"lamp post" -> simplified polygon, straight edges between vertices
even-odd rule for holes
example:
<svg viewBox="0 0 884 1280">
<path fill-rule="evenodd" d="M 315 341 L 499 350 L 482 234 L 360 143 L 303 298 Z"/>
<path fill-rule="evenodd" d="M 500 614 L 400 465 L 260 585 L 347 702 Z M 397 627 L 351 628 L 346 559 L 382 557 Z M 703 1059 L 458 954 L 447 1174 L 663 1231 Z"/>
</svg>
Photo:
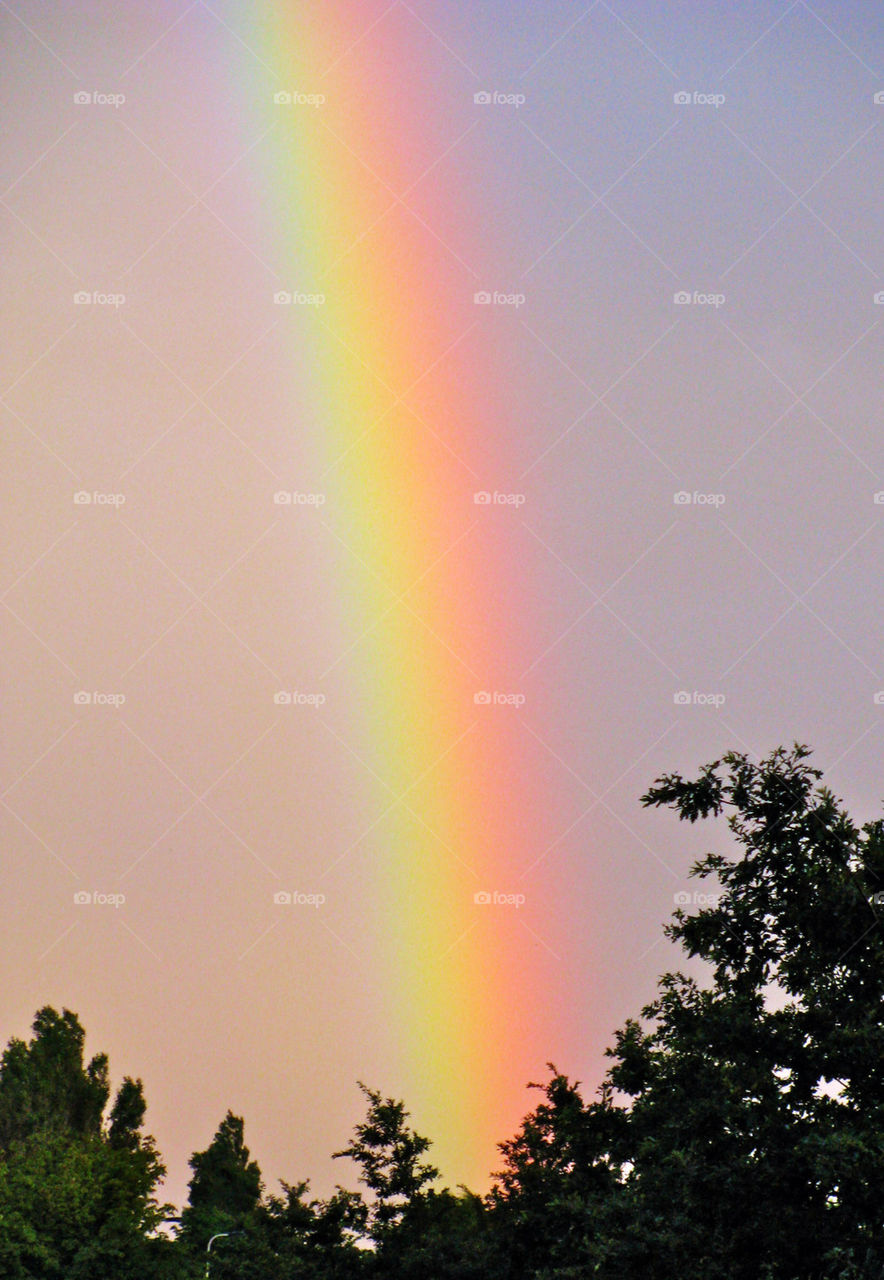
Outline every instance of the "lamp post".
<svg viewBox="0 0 884 1280">
<path fill-rule="evenodd" d="M 215 1241 L 220 1238 L 243 1235 L 244 1231 L 234 1231 L 232 1232 L 225 1232 L 217 1233 L 209 1239 L 206 1249 L 206 1273 L 205 1271 L 206 1280 L 209 1280 L 210 1256 L 210 1251 Z"/>
</svg>

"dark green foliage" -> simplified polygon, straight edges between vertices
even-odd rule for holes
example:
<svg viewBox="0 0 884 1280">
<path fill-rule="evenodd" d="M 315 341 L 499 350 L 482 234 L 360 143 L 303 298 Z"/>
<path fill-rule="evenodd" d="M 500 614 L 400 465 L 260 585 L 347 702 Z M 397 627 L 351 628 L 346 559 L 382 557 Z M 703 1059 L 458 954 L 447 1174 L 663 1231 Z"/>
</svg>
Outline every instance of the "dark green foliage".
<svg viewBox="0 0 884 1280">
<path fill-rule="evenodd" d="M 705 980 L 675 972 L 662 976 L 656 999 L 616 1034 L 610 1071 L 597 1103 L 585 1107 L 569 1082 L 554 1071 L 545 1098 L 516 1139 L 501 1145 L 507 1164 L 491 1197 L 514 1248 L 509 1275 L 542 1278 L 593 1275 L 606 1280 L 867 1280 L 884 1275 L 884 941 L 875 895 L 884 883 L 884 827 L 879 821 L 857 829 L 808 763 L 807 748 L 797 746 L 756 763 L 735 752 L 705 767 L 694 781 L 668 774 L 642 798 L 645 805 L 667 806 L 689 822 L 725 814 L 736 849 L 704 857 L 692 874 L 721 888 L 708 905 L 690 914 L 678 909 L 665 933 L 702 964 Z"/>
<path fill-rule="evenodd" d="M 240 1219 L 255 1209 L 261 1195 L 261 1174 L 257 1163 L 251 1160 L 249 1151 L 244 1142 L 244 1120 L 228 1111 L 206 1151 L 192 1155 L 189 1164 L 194 1173 L 189 1185 L 189 1204 L 183 1216 L 185 1224 L 192 1224 L 199 1213 L 216 1210 L 227 1215 L 232 1222 Z"/>
<path fill-rule="evenodd" d="M 271 1275 L 277 1280 L 347 1280 L 365 1274 L 365 1262 L 371 1257 L 358 1247 L 366 1226 L 366 1211 L 360 1195 L 339 1188 L 328 1201 L 308 1200 L 309 1185 L 306 1181 L 293 1186 L 282 1183 L 282 1196 L 269 1195 L 259 1208 L 252 1229 L 235 1247 L 242 1260 L 238 1269 L 231 1270 L 230 1274 L 258 1280 Z"/>
<path fill-rule="evenodd" d="M 757 765 L 735 752 L 703 770 L 697 782 L 666 776 L 642 800 L 647 805 L 668 805 L 685 821 L 725 812 L 740 856 L 708 855 L 693 868 L 697 878 L 716 878 L 721 891 L 717 902 L 690 915 L 678 910 L 666 933 L 709 967 L 707 985 L 677 973 L 662 977 L 657 998 L 644 1012 L 646 1030 L 630 1022 L 616 1037 L 609 1083 L 632 1101 L 616 1156 L 631 1169 L 624 1183 L 622 1230 L 612 1233 L 602 1275 L 720 1280 L 815 1280 L 841 1273 L 870 1277 L 884 1273 L 881 1202 L 884 1191 L 884 939 L 872 898 L 884 870 L 881 823 L 857 829 L 807 762 L 808 749 L 778 750 Z"/>
<path fill-rule="evenodd" d="M 66 1009 L 60 1014 L 47 1006 L 38 1012 L 33 1023 L 34 1039 L 29 1043 L 16 1039 L 10 1041 L 0 1060 L 0 1151 L 8 1153 L 15 1143 L 47 1128 L 73 1136 L 98 1135 L 109 1094 L 107 1057 L 99 1054 L 84 1067 L 83 1060 L 84 1032 L 75 1015 Z"/>
<path fill-rule="evenodd" d="M 690 971 L 663 974 L 654 1001 L 615 1033 L 607 1076 L 592 1103 L 555 1066 L 515 1137 L 500 1144 L 502 1167 L 487 1198 L 437 1187 L 427 1139 L 414 1132 L 403 1104 L 361 1085 L 368 1111 L 338 1155 L 354 1160 L 364 1192 L 338 1188 L 328 1200 L 311 1199 L 306 1181 L 263 1195 L 260 1171 L 245 1145 L 242 1119 L 228 1113 L 207 1149 L 193 1155 L 189 1202 L 175 1243 L 154 1238 L 161 1212 L 153 1196 L 162 1170 L 151 1140 L 142 1134 L 145 1107 L 141 1081 L 125 1079 L 111 1106 L 106 1058 L 83 1063 L 83 1031 L 73 1013 L 39 1012 L 30 1044 L 13 1039 L 0 1061 L 0 1277 L 16 1280 L 185 1280 L 205 1275 L 207 1242 L 221 1232 L 211 1254 L 211 1280 L 643 1280 L 881 1280 L 884 1270 L 884 895 L 884 821 L 856 827 L 798 746 L 756 763 L 735 752 L 705 767 L 694 781 L 667 774 L 643 798 L 644 805 L 669 807 L 685 822 L 726 816 L 730 847 L 700 859 L 691 873 L 717 890 L 699 910 L 677 910 L 664 932 L 691 960 Z"/>
<path fill-rule="evenodd" d="M 550 1063 L 551 1079 L 547 1084 L 528 1086 L 543 1091 L 544 1099 L 525 1120 L 517 1136 L 499 1145 L 505 1162 L 489 1199 L 495 1227 L 509 1265 L 506 1274 L 516 1277 L 546 1274 L 568 1274 L 569 1266 L 592 1270 L 600 1255 L 599 1229 L 603 1206 L 610 1206 L 619 1194 L 621 1172 L 612 1154 L 622 1136 L 626 1116 L 611 1107 L 609 1089 L 603 1089 L 600 1103 L 584 1105 L 577 1082 L 572 1083 Z"/>
<path fill-rule="evenodd" d="M 83 1066 L 84 1033 L 74 1013 L 45 1008 L 36 1015 L 32 1042 L 11 1041 L 0 1063 L 0 1275 L 15 1280 L 86 1280 L 107 1275 L 126 1279 L 151 1275 L 164 1246 L 149 1237 L 167 1211 L 155 1201 L 155 1188 L 164 1171 L 151 1140 L 140 1132 L 145 1108 L 140 1081 L 125 1080 L 116 1097 L 108 1125 L 102 1119 L 109 1096 L 107 1060 L 102 1054 Z"/>
<path fill-rule="evenodd" d="M 245 1232 L 254 1229 L 262 1188 L 261 1174 L 258 1164 L 252 1160 L 244 1139 L 244 1120 L 227 1111 L 206 1151 L 194 1153 L 189 1162 L 193 1175 L 189 1184 L 189 1199 L 181 1217 L 180 1243 L 192 1260 L 194 1273 L 198 1274 L 205 1264 L 207 1247 L 213 1236 L 223 1237 L 215 1242 L 216 1256 L 213 1251 L 212 1272 L 218 1277 L 237 1273 L 229 1269 L 241 1250 Z"/>
<path fill-rule="evenodd" d="M 351 1143 L 335 1157 L 352 1159 L 360 1169 L 359 1179 L 371 1194 L 361 1205 L 360 1228 L 364 1243 L 372 1246 L 359 1252 L 360 1274 L 392 1280 L 423 1280 L 424 1276 L 441 1280 L 478 1280 L 502 1274 L 502 1257 L 485 1202 L 462 1187 L 459 1194 L 433 1188 L 439 1172 L 424 1158 L 431 1144 L 411 1128 L 403 1104 L 359 1084 L 368 1104 L 366 1119 L 356 1125 Z"/>
<path fill-rule="evenodd" d="M 438 1190 L 431 1189 L 411 1202 L 377 1256 L 377 1275 L 404 1280 L 419 1280 L 431 1276 L 436 1280 L 483 1280 L 487 1277 L 502 1277 L 505 1257 L 493 1228 L 490 1213 L 484 1201 L 465 1188 L 460 1188 L 460 1195 L 446 1189 Z"/>
<path fill-rule="evenodd" d="M 407 1124 L 408 1113 L 402 1103 L 382 1096 L 360 1082 L 359 1086 L 369 1103 L 367 1119 L 356 1126 L 354 1137 L 344 1150 L 334 1153 L 334 1158 L 350 1157 L 360 1168 L 359 1180 L 373 1193 L 368 1215 L 368 1233 L 379 1247 L 401 1221 L 407 1207 L 425 1196 L 424 1188 L 438 1177 L 438 1169 L 421 1160 L 431 1145 L 429 1140 L 415 1133 Z"/>
</svg>

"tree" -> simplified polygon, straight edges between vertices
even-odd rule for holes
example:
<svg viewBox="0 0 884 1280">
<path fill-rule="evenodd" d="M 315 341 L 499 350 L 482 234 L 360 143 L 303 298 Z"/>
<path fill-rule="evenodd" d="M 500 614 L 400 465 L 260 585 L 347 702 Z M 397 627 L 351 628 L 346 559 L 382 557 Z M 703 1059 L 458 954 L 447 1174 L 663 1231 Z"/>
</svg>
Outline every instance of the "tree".
<svg viewBox="0 0 884 1280">
<path fill-rule="evenodd" d="M 141 1081 L 125 1078 L 112 1102 L 106 1056 L 83 1060 L 84 1034 L 75 1014 L 40 1010 L 31 1042 L 12 1040 L 0 1060 L 0 1277 L 16 1280 L 159 1280 L 202 1275 L 210 1235 L 231 1232 L 213 1255 L 212 1280 L 485 1280 L 879 1280 L 884 1270 L 884 820 L 857 827 L 808 762 L 808 748 L 797 745 L 756 762 L 732 752 L 704 767 L 693 780 L 672 773 L 658 779 L 641 801 L 693 822 L 726 816 L 730 846 L 701 858 L 690 873 L 714 889 L 694 911 L 678 908 L 664 932 L 691 960 L 690 971 L 663 974 L 652 1002 L 615 1032 L 607 1074 L 594 1102 L 552 1064 L 539 1101 L 515 1135 L 500 1145 L 503 1166 L 488 1197 L 436 1188 L 428 1141 L 413 1130 L 403 1104 L 361 1085 L 368 1111 L 339 1157 L 355 1160 L 366 1195 L 338 1187 L 328 1200 L 311 1199 L 306 1181 L 264 1197 L 260 1171 L 245 1145 L 243 1120 L 228 1112 L 207 1149 L 192 1156 L 189 1201 L 175 1246 L 151 1238 L 163 1210 L 154 1197 L 163 1168 L 144 1130 L 145 1103 Z"/>
<path fill-rule="evenodd" d="M 334 1158 L 351 1158 L 360 1168 L 359 1180 L 374 1194 L 368 1209 L 368 1232 L 375 1245 L 383 1245 L 411 1205 L 424 1195 L 424 1188 L 439 1176 L 438 1169 L 422 1160 L 431 1145 L 430 1140 L 418 1134 L 406 1124 L 409 1115 L 402 1102 L 383 1097 L 360 1082 L 359 1086 L 369 1104 L 366 1120 L 356 1125 L 354 1137 L 345 1149 L 334 1153 Z"/>
<path fill-rule="evenodd" d="M 368 1204 L 357 1197 L 361 1210 L 354 1214 L 353 1222 L 361 1221 L 362 1233 L 374 1247 L 358 1251 L 361 1270 L 388 1280 L 480 1280 L 500 1275 L 500 1256 L 483 1200 L 462 1187 L 457 1195 L 446 1188 L 438 1190 L 431 1185 L 439 1176 L 438 1170 L 424 1158 L 431 1144 L 408 1125 L 409 1114 L 401 1103 L 359 1083 L 368 1104 L 366 1119 L 356 1125 L 351 1143 L 334 1158 L 350 1157 L 360 1168 L 359 1180 L 372 1194 Z M 338 1187 L 338 1196 L 352 1196 Z"/>
<path fill-rule="evenodd" d="M 79 1280 L 98 1275 L 151 1276 L 163 1245 L 150 1237 L 168 1209 L 158 1204 L 154 1193 L 164 1170 L 151 1139 L 141 1132 L 145 1108 L 141 1082 L 126 1078 L 117 1094 L 108 1121 L 103 1116 L 110 1095 L 107 1058 L 102 1054 L 83 1065 L 84 1032 L 75 1014 L 46 1007 L 35 1016 L 31 1043 L 13 1038 L 0 1060 L 0 1274 L 14 1280 L 29 1278 Z"/>
<path fill-rule="evenodd" d="M 627 1174 L 624 1182 L 623 1231 L 612 1233 L 602 1275 L 697 1280 L 821 1280 L 825 1277 L 870 1277 L 884 1274 L 884 1020 L 884 935 L 875 896 L 884 884 L 884 827 L 879 820 L 858 829 L 810 765 L 807 747 L 797 745 L 790 751 L 779 749 L 756 765 L 741 753 L 729 753 L 688 782 L 678 774 L 663 776 L 642 799 L 644 805 L 667 806 L 689 822 L 725 813 L 740 856 L 710 853 L 693 867 L 694 876 L 718 880 L 718 900 L 691 914 L 679 909 L 665 932 L 708 970 L 707 983 L 675 972 L 662 977 L 657 998 L 643 1011 L 646 1027 L 633 1020 L 617 1033 L 609 1084 L 632 1101 L 614 1149 Z"/>
<path fill-rule="evenodd" d="M 696 962 L 691 977 L 676 971 L 660 978 L 656 999 L 616 1032 L 608 1072 L 597 1102 L 584 1106 L 575 1086 L 553 1069 L 541 1103 L 513 1140 L 500 1145 L 506 1162 L 490 1199 L 501 1238 L 513 1241 L 506 1276 L 535 1280 L 593 1275 L 599 1280 L 871 1280 L 884 1274 L 884 980 L 884 822 L 857 827 L 808 762 L 809 749 L 798 744 L 755 763 L 735 752 L 704 767 L 693 781 L 674 773 L 658 779 L 641 802 L 671 808 L 686 822 L 725 815 L 735 849 L 709 854 L 693 866 L 692 875 L 718 884 L 698 911 L 677 910 L 664 932 Z"/>
<path fill-rule="evenodd" d="M 253 1225 L 262 1193 L 262 1180 L 259 1165 L 252 1160 L 244 1139 L 244 1120 L 228 1110 L 207 1149 L 193 1154 L 189 1162 L 193 1175 L 189 1183 L 188 1203 L 182 1214 L 180 1239 L 186 1252 L 201 1265 L 205 1263 L 205 1251 L 212 1236 L 221 1233 L 242 1232 Z M 238 1252 L 233 1241 L 226 1241 L 213 1268 L 218 1276 L 225 1274 L 225 1258 Z"/>
<path fill-rule="evenodd" d="M 364 1274 L 371 1255 L 357 1245 L 365 1233 L 367 1212 L 361 1195 L 338 1188 L 328 1200 L 308 1200 L 309 1182 L 303 1181 L 293 1186 L 282 1182 L 282 1195 L 266 1197 L 259 1209 L 254 1232 L 249 1242 L 250 1263 L 237 1273 L 245 1280 L 274 1276 L 274 1280 L 352 1280 Z"/>
<path fill-rule="evenodd" d="M 491 1214 L 483 1199 L 461 1186 L 458 1194 L 446 1188 L 438 1190 L 432 1188 L 411 1202 L 378 1258 L 380 1274 L 402 1280 L 481 1280 L 504 1280 L 507 1252 L 495 1234 Z"/>
<path fill-rule="evenodd" d="M 501 1255 L 507 1258 L 506 1270 L 498 1273 L 513 1277 L 549 1275 L 578 1277 L 591 1273 L 600 1256 L 600 1226 L 617 1197 L 623 1173 L 610 1155 L 627 1116 L 612 1106 L 610 1085 L 603 1086 L 599 1103 L 585 1104 L 579 1092 L 579 1082 L 572 1082 L 550 1062 L 551 1079 L 544 1085 L 531 1083 L 528 1088 L 542 1090 L 544 1100 L 526 1118 L 516 1136 L 499 1144 L 505 1167 L 496 1174 L 489 1201 Z"/>
<path fill-rule="evenodd" d="M 33 1038 L 29 1043 L 16 1038 L 10 1040 L 0 1060 L 0 1151 L 7 1154 L 16 1142 L 48 1128 L 75 1138 L 100 1133 L 102 1116 L 109 1097 L 107 1055 L 97 1055 L 84 1067 L 83 1058 L 85 1033 L 74 1013 L 64 1009 L 61 1014 L 48 1006 L 37 1012 L 32 1026 Z"/>
</svg>

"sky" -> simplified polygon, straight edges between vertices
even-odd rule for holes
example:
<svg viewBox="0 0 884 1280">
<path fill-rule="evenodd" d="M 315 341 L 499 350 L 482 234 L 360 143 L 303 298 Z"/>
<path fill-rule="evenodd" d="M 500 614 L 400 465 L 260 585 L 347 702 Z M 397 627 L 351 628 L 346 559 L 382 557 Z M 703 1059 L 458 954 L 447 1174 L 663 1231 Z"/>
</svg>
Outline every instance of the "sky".
<svg viewBox="0 0 884 1280">
<path fill-rule="evenodd" d="M 16 0 L 2 6 L 4 128 L 0 180 L 4 335 L 0 374 L 5 500 L 0 595 L 4 633 L 0 1041 L 24 1035 L 43 1004 L 78 1012 L 90 1052 L 108 1051 L 113 1077 L 141 1076 L 174 1203 L 186 1196 L 187 1160 L 232 1108 L 269 1185 L 309 1177 L 319 1195 L 356 1175 L 331 1159 L 363 1112 L 357 1080 L 405 1101 L 448 1181 L 483 1191 L 549 1062 L 596 1089 L 614 1029 L 640 1010 L 675 957 L 660 934 L 698 856 L 729 845 L 722 827 L 686 828 L 638 799 L 659 774 L 801 740 L 859 821 L 880 815 L 884 708 L 882 338 L 882 32 L 875 4 L 769 0 L 734 4 L 392 0 L 48 5 Z"/>
</svg>

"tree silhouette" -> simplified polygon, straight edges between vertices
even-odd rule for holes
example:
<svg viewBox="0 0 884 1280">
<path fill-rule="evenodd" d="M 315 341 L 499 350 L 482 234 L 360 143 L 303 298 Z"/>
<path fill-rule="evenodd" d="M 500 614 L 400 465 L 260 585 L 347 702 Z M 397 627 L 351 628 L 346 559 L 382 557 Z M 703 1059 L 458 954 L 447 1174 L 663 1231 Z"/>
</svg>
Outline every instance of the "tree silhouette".
<svg viewBox="0 0 884 1280">
<path fill-rule="evenodd" d="M 228 1110 L 206 1150 L 192 1154 L 189 1163 L 193 1175 L 189 1183 L 188 1203 L 181 1216 L 180 1240 L 184 1248 L 198 1263 L 200 1270 L 205 1262 L 205 1251 L 212 1236 L 240 1232 L 252 1225 L 261 1198 L 262 1184 L 260 1168 L 251 1158 L 244 1140 L 244 1120 Z M 225 1259 L 232 1251 L 227 1243 L 214 1269 L 219 1276 L 226 1273 Z"/>
<path fill-rule="evenodd" d="M 359 1180 L 374 1194 L 368 1210 L 368 1226 L 370 1237 L 380 1245 L 401 1220 L 408 1206 L 424 1194 L 424 1189 L 439 1176 L 438 1169 L 421 1161 L 432 1143 L 407 1126 L 408 1114 L 402 1102 L 385 1098 L 359 1081 L 359 1086 L 368 1102 L 367 1118 L 356 1125 L 354 1136 L 346 1148 L 334 1153 L 334 1158 L 351 1158 L 360 1168 Z"/>
<path fill-rule="evenodd" d="M 110 1095 L 107 1057 L 102 1054 L 83 1064 L 84 1032 L 75 1014 L 44 1007 L 35 1016 L 32 1041 L 11 1040 L 0 1060 L 0 1274 L 11 1279 L 82 1280 L 95 1276 L 152 1277 L 165 1255 L 163 1243 L 149 1237 L 169 1208 L 158 1204 L 154 1193 L 164 1170 L 151 1139 L 141 1132 L 145 1108 L 141 1082 L 126 1078 L 117 1094 L 107 1124 L 103 1115 Z"/>
<path fill-rule="evenodd" d="M 212 1259 L 212 1280 L 587 1280 L 881 1280 L 884 1268 L 884 820 L 857 826 L 821 780 L 805 746 L 796 745 L 757 762 L 730 752 L 687 779 L 676 773 L 658 778 L 641 803 L 671 809 L 684 822 L 726 818 L 726 842 L 695 864 L 690 874 L 714 887 L 697 910 L 677 909 L 664 932 L 692 961 L 690 973 L 665 972 L 652 1002 L 614 1033 L 608 1071 L 594 1101 L 586 1102 L 577 1083 L 552 1066 L 538 1103 L 514 1136 L 499 1144 L 503 1163 L 488 1197 L 436 1188 L 428 1141 L 412 1128 L 404 1104 L 360 1084 L 368 1109 L 339 1157 L 354 1160 L 364 1192 L 338 1187 L 328 1200 L 310 1199 L 308 1182 L 282 1183 L 281 1194 L 262 1194 L 261 1172 L 245 1144 L 243 1119 L 228 1112 L 206 1150 L 192 1156 L 189 1201 L 174 1245 L 151 1238 L 163 1211 L 154 1196 L 163 1168 L 143 1125 L 145 1106 L 141 1081 L 125 1078 L 111 1105 L 106 1056 L 83 1060 L 84 1030 L 70 1011 L 39 1010 L 31 1042 L 12 1039 L 0 1060 L 0 1276 L 14 1280 L 178 1280 L 204 1273 L 206 1243 L 215 1232 L 232 1232 Z"/>
</svg>

